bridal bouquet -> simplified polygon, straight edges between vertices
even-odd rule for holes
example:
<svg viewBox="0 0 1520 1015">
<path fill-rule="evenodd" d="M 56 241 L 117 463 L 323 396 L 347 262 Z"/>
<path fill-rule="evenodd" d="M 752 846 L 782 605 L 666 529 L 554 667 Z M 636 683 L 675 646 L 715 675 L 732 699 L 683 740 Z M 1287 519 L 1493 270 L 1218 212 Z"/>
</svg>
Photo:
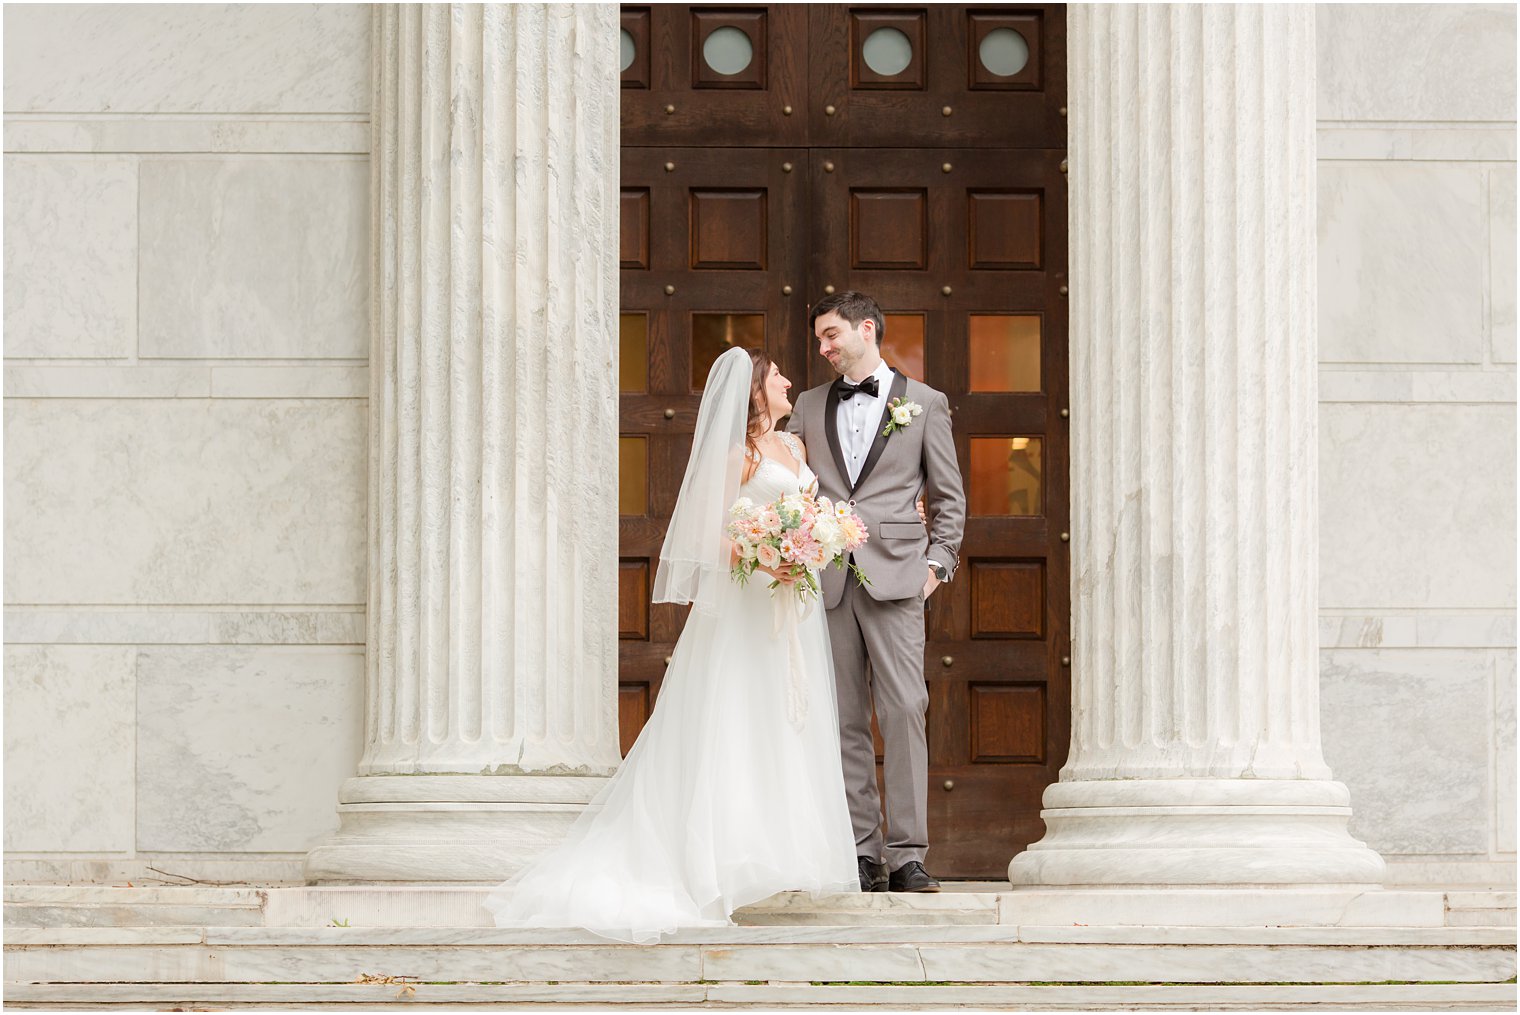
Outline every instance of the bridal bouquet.
<svg viewBox="0 0 1520 1015">
<path fill-rule="evenodd" d="M 855 564 L 846 564 L 847 555 L 862 546 L 868 538 L 867 527 L 848 503 L 835 504 L 827 498 L 800 493 L 784 495 L 772 503 L 757 505 L 748 498 L 740 498 L 731 509 L 727 533 L 739 552 L 731 572 L 734 579 L 743 585 L 759 566 L 775 568 L 785 565 L 799 565 L 804 569 L 795 586 L 799 595 L 818 595 L 819 589 L 813 571 L 831 565 L 849 568 L 863 585 L 870 582 Z M 782 583 L 773 580 L 768 587 L 776 589 Z"/>
</svg>

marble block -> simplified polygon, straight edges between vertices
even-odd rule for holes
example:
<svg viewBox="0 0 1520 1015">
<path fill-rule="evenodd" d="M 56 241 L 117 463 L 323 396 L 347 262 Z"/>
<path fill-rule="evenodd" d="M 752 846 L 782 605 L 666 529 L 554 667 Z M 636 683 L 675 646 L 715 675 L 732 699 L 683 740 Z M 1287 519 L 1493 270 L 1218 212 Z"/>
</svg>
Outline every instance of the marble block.
<svg viewBox="0 0 1520 1015">
<path fill-rule="evenodd" d="M 4 356 L 9 357 L 126 357 L 133 353 L 136 339 L 138 222 L 137 217 L 138 174 L 136 162 L 117 158 L 50 158 L 7 155 L 4 160 Z"/>
<path fill-rule="evenodd" d="M 1513 608 L 1515 603 L 1516 507 L 1516 425 L 1513 405 L 1368 404 L 1329 404 L 1319 407 L 1320 605 L 1325 608 Z"/>
<path fill-rule="evenodd" d="M 123 646 L 7 646 L 4 651 L 4 846 L 7 851 L 68 852 L 128 850 L 132 849 L 133 801 L 135 649 Z"/>
<path fill-rule="evenodd" d="M 142 167 L 141 210 L 140 354 L 145 357 L 244 358 L 367 358 L 369 340 L 369 169 L 367 159 L 313 156 L 281 158 L 168 159 L 145 162 Z"/>
<path fill-rule="evenodd" d="M 1515 650 L 1495 654 L 1495 722 L 1493 734 L 1495 745 L 1495 846 L 1498 851 L 1512 854 L 1516 851 L 1517 743 L 1516 710 L 1517 667 Z"/>
<path fill-rule="evenodd" d="M 1429 650 L 1333 650 L 1321 652 L 1321 721 L 1324 753 L 1338 779 L 1349 787 L 1354 806 L 1351 833 L 1382 854 L 1486 854 L 1489 840 L 1488 763 L 1492 708 L 1489 697 L 1491 654 L 1485 651 Z"/>
<path fill-rule="evenodd" d="M 1318 176 L 1318 256 L 1320 361 L 1325 362 L 1481 363 L 1484 359 L 1483 294 L 1486 276 L 1481 238 L 1486 235 L 1484 177 L 1481 167 L 1408 163 L 1321 163 Z"/>
<path fill-rule="evenodd" d="M 370 103 L 370 6 L 362 4 L 158 4 L 7 5 L 4 10 L 4 107 L 6 112 L 112 113 L 174 112 L 263 113 L 366 113 Z"/>
<path fill-rule="evenodd" d="M 11 604 L 167 604 L 354 605 L 366 601 L 366 479 L 365 403 L 356 400 L 130 399 L 117 400 L 5 399 L 5 593 Z"/>
<path fill-rule="evenodd" d="M 1491 356 L 1496 363 L 1516 363 L 1516 248 L 1517 244 L 1516 199 L 1517 174 L 1514 166 L 1493 168 L 1488 174 L 1489 224 L 1489 272 Z"/>
<path fill-rule="evenodd" d="M 1329 4 L 1317 6 L 1318 117 L 1322 120 L 1443 121 L 1514 121 L 1516 116 L 1516 10 L 1512 4 Z"/>
<path fill-rule="evenodd" d="M 151 647 L 140 651 L 137 713 L 137 848 L 171 852 L 220 851 L 302 851 L 338 826 L 334 802 L 340 784 L 353 770 L 361 750 L 363 653 L 354 649 L 210 648 Z"/>
</svg>

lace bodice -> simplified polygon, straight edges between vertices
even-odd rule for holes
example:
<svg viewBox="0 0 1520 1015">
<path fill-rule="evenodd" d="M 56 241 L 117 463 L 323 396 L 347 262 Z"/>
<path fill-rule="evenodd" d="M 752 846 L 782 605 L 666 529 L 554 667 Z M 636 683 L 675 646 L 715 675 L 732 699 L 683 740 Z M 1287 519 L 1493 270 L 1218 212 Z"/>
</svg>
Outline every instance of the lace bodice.
<svg viewBox="0 0 1520 1015">
<path fill-rule="evenodd" d="M 759 456 L 759 463 L 749 481 L 741 485 L 739 495 L 760 503 L 771 501 L 785 494 L 814 489 L 816 476 L 806 463 L 801 462 L 802 451 L 800 439 L 785 431 L 777 433 L 799 464 L 799 472 L 794 475 L 787 463 L 765 456 Z M 746 454 L 752 461 L 757 456 L 746 448 Z"/>
</svg>

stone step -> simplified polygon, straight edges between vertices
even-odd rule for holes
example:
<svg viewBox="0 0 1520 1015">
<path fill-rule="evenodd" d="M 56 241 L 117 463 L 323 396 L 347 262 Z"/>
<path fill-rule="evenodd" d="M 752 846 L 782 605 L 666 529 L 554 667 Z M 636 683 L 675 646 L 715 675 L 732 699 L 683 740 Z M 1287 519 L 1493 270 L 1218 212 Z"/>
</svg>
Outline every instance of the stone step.
<svg viewBox="0 0 1520 1015">
<path fill-rule="evenodd" d="M 32 983 L 354 983 L 366 976 L 409 977 L 425 983 L 553 983 L 561 981 L 685 984 L 744 981 L 914 983 L 1376 983 L 1388 981 L 1501 982 L 1515 976 L 1515 935 L 1502 928 L 1283 928 L 1029 927 L 995 925 L 903 927 L 735 927 L 685 931 L 648 947 L 614 943 L 582 931 L 540 931 L 461 928 L 85 928 L 13 929 L 5 937 L 5 979 L 8 985 Z"/>
<path fill-rule="evenodd" d="M 47 1008 L 66 1004 L 181 1008 L 228 1005 L 243 1007 L 300 1008 L 454 1005 L 643 1007 L 690 1006 L 755 1007 L 769 1009 L 835 1007 L 846 1009 L 943 1010 L 954 1008 L 1001 1010 L 1244 1010 L 1318 1008 L 1341 1010 L 1490 1011 L 1515 1010 L 1514 986 L 1507 984 L 1232 985 L 991 985 L 870 985 L 767 983 L 664 984 L 565 982 L 550 984 L 494 983 L 390 983 L 353 984 L 9 984 L 5 996 L 6 1008 Z"/>
<path fill-rule="evenodd" d="M 1450 926 L 1485 926 L 1514 927 L 1516 923 L 1516 891 L 1448 891 L 1446 895 L 1447 903 L 1446 923 Z"/>
<path fill-rule="evenodd" d="M 1514 926 L 1514 892 L 1325 889 L 1113 890 L 984 890 L 998 886 L 979 884 L 935 894 L 872 893 L 811 896 L 787 892 L 738 911 L 735 922 L 752 926 L 964 926 L 987 925 L 1056 926 L 1356 926 L 1367 927 Z M 289 885 L 231 888 L 204 886 L 129 887 L 30 884 L 6 886 L 4 914 L 7 927 L 220 926 L 321 927 L 337 923 L 353 927 L 490 927 L 490 916 L 480 905 L 490 885 L 309 886 Z"/>
</svg>

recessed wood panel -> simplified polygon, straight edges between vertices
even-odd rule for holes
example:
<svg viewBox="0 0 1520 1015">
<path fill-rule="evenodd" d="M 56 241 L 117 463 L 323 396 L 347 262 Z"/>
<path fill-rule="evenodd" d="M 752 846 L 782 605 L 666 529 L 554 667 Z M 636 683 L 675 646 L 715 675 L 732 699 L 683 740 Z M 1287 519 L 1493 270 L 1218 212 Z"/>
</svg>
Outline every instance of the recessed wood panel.
<svg viewBox="0 0 1520 1015">
<path fill-rule="evenodd" d="M 969 686 L 972 763 L 1043 763 L 1045 750 L 1045 687 L 1038 684 L 1004 684 L 982 683 Z"/>
<path fill-rule="evenodd" d="M 973 560 L 971 564 L 972 585 L 971 632 L 973 638 L 1039 638 L 1043 636 L 1045 608 L 1044 593 L 1045 581 L 1043 561 L 997 561 Z"/>
<path fill-rule="evenodd" d="M 726 9 L 722 10 L 692 10 L 691 43 L 692 87 L 707 89 L 765 89 L 767 74 L 767 23 L 765 10 Z M 735 51 L 730 41 L 741 37 L 732 33 L 741 33 L 749 47 L 749 60 L 742 65 L 726 62 Z"/>
<path fill-rule="evenodd" d="M 737 269 L 764 270 L 766 266 L 767 244 L 767 204 L 765 190 L 739 189 L 706 189 L 690 191 L 690 264 L 693 269 Z"/>
<path fill-rule="evenodd" d="M 632 46 L 621 72 L 621 87 L 627 89 L 648 89 L 650 85 L 650 12 L 648 8 L 622 7 L 621 12 L 621 32 L 626 33 L 626 37 L 620 36 L 622 46 Z"/>
<path fill-rule="evenodd" d="M 1038 192 L 996 191 L 973 191 L 968 194 L 968 266 L 973 269 L 994 270 L 1025 270 L 1040 269 L 1042 261 L 1042 195 Z"/>
<path fill-rule="evenodd" d="M 852 56 L 850 63 L 852 88 L 871 90 L 923 90 L 925 81 L 925 15 L 923 11 L 893 12 L 861 12 L 851 11 Z M 887 40 L 877 32 L 899 33 L 892 41 L 906 40 L 906 58 L 884 66 L 881 59 L 893 60 L 896 46 L 882 45 Z"/>
<path fill-rule="evenodd" d="M 625 757 L 635 742 L 649 716 L 650 708 L 650 688 L 648 683 L 620 683 L 618 693 L 618 704 L 620 751 Z"/>
<path fill-rule="evenodd" d="M 852 189 L 850 196 L 850 253 L 852 266 L 856 269 L 924 269 L 927 264 L 928 231 L 927 192 L 921 189 Z"/>
<path fill-rule="evenodd" d="M 649 560 L 642 559 L 623 559 L 619 560 L 618 601 L 619 639 L 646 640 L 649 634 Z"/>
<path fill-rule="evenodd" d="M 1039 90 L 1041 86 L 1041 43 L 1042 21 L 1040 14 L 969 14 L 967 63 L 970 72 L 968 85 L 972 90 L 1013 91 Z M 1022 53 L 1022 65 L 1008 60 L 1014 53 Z"/>
<path fill-rule="evenodd" d="M 648 269 L 650 265 L 650 197 L 648 188 L 622 189 L 620 204 L 620 267 L 627 269 Z"/>
</svg>

